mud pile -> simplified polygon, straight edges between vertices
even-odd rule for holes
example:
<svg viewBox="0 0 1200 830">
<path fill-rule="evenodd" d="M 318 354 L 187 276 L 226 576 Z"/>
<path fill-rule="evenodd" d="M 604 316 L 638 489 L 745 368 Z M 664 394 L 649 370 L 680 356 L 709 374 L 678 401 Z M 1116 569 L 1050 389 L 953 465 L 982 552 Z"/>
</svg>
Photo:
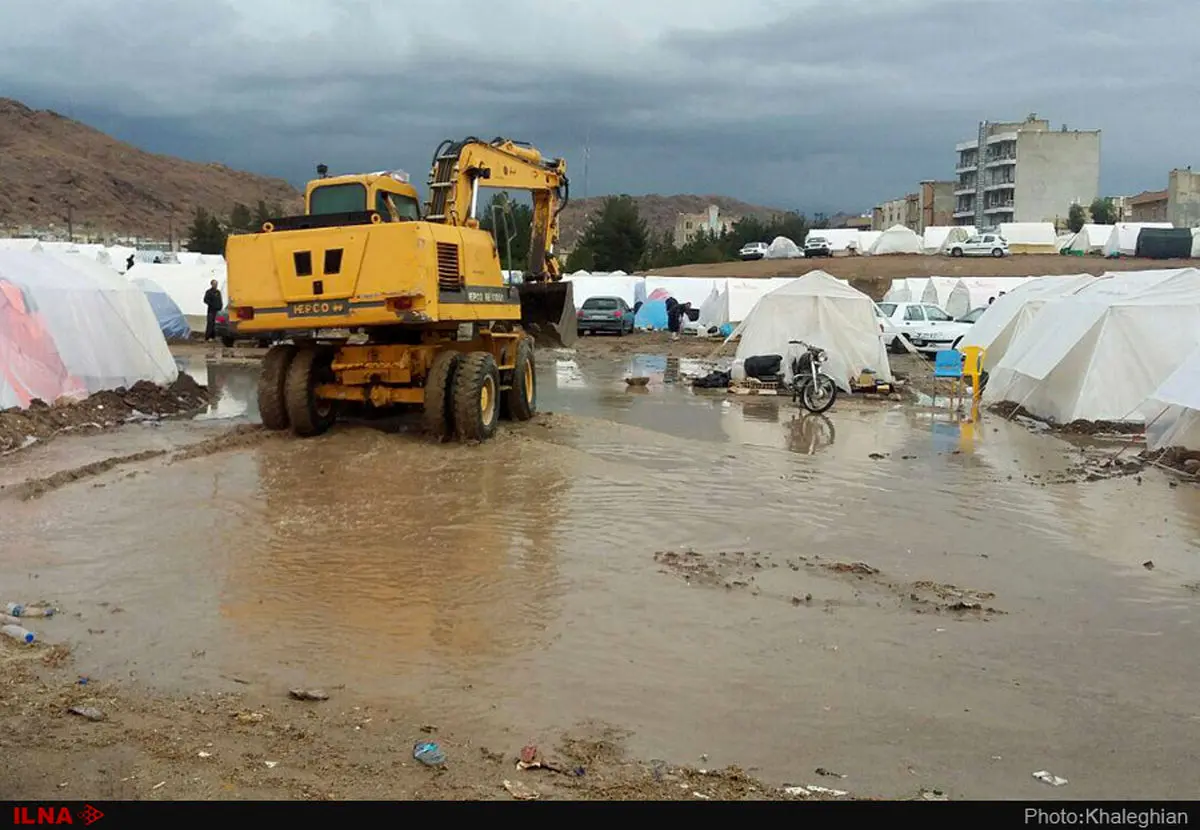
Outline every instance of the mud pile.
<svg viewBox="0 0 1200 830">
<path fill-rule="evenodd" d="M 209 401 L 208 391 L 187 374 L 183 373 L 168 387 L 159 387 L 147 381 L 140 381 L 132 387 L 99 392 L 81 401 L 66 401 L 49 404 L 36 399 L 28 409 L 14 408 L 0 411 L 0 453 L 18 449 L 36 440 L 43 441 L 65 431 L 95 430 L 109 428 L 142 417 L 161 417 L 192 412 L 206 406 Z"/>
<path fill-rule="evenodd" d="M 1045 424 L 1057 432 L 1074 435 L 1139 435 L 1144 433 L 1144 424 L 1131 422 L 1097 421 L 1078 419 L 1065 424 L 1056 423 L 1031 413 L 1021 405 L 1012 401 L 1001 401 L 990 407 L 991 411 L 1006 418 L 1019 417 Z"/>
</svg>

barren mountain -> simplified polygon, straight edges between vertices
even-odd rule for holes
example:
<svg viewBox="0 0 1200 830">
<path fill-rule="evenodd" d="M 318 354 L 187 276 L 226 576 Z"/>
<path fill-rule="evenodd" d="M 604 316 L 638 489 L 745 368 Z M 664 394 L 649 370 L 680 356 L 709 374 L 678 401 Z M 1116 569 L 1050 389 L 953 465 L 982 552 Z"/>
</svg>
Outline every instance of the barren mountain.
<svg viewBox="0 0 1200 830">
<path fill-rule="evenodd" d="M 201 164 L 146 152 L 51 111 L 35 111 L 16 101 L 0 98 L 0 236 L 25 226 L 66 228 L 69 210 L 76 238 L 104 235 L 139 236 L 167 239 L 168 213 L 172 213 L 175 237 L 185 234 L 197 205 L 225 218 L 238 201 L 252 208 L 260 199 L 294 212 L 301 206 L 300 194 L 287 182 L 230 169 L 220 164 Z"/>
<path fill-rule="evenodd" d="M 779 209 L 752 205 L 725 196 L 709 195 L 678 195 L 666 196 L 653 194 L 633 197 L 641 217 L 653 234 L 673 233 L 677 217 L 681 213 L 693 214 L 705 212 L 709 205 L 717 205 L 722 216 L 728 217 L 753 215 L 765 219 L 785 211 Z M 601 209 L 605 196 L 570 201 L 560 216 L 560 247 L 564 250 L 572 250 L 582 235 L 589 219 Z"/>
</svg>

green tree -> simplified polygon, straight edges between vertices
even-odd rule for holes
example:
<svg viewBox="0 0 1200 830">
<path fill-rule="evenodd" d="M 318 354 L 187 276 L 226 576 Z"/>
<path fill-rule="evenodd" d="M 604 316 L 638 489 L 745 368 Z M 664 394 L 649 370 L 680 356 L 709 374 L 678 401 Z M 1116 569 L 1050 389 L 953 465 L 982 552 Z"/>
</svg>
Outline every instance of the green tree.
<svg viewBox="0 0 1200 830">
<path fill-rule="evenodd" d="M 1091 219 L 1094 224 L 1115 224 L 1116 220 L 1116 209 L 1112 198 L 1106 197 L 1098 197 L 1091 203 L 1090 208 Z"/>
<path fill-rule="evenodd" d="M 636 204 L 628 195 L 606 197 L 600 211 L 587 226 L 578 248 L 584 248 L 591 252 L 594 270 L 605 272 L 620 270 L 632 273 L 641 262 L 647 247 L 649 235 L 644 221 L 640 218 Z"/>
<path fill-rule="evenodd" d="M 230 213 L 229 224 L 230 231 L 234 233 L 246 233 L 251 232 L 256 229 L 254 222 L 254 218 L 250 210 L 246 205 L 239 203 L 235 203 Z"/>
<path fill-rule="evenodd" d="M 1069 209 L 1067 223 L 1068 229 L 1074 233 L 1078 233 L 1086 222 L 1087 217 L 1084 208 L 1078 204 L 1072 204 Z"/>
<path fill-rule="evenodd" d="M 505 270 L 525 270 L 528 264 L 532 233 L 533 211 L 531 206 L 513 201 L 505 190 L 493 195 L 480 217 L 480 227 L 492 233 L 496 243 Z"/>
<path fill-rule="evenodd" d="M 595 270 L 595 258 L 590 248 L 588 248 L 580 244 L 573 249 L 567 258 L 564 268 L 566 273 L 573 273 L 580 270 L 589 271 Z"/>
<path fill-rule="evenodd" d="M 188 249 L 193 252 L 208 254 L 224 254 L 227 234 L 220 222 L 214 215 L 208 213 L 205 209 L 198 206 L 188 233 Z"/>
</svg>

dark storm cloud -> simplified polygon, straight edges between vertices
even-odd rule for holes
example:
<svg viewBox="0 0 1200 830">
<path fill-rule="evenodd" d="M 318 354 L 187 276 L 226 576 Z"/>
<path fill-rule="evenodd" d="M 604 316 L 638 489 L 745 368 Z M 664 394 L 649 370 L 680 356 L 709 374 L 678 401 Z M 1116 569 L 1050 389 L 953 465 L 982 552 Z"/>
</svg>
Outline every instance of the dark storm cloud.
<svg viewBox="0 0 1200 830">
<path fill-rule="evenodd" d="M 55 4 L 9 0 L 0 10 L 0 87 L 36 106 L 53 106 L 143 146 L 304 180 L 318 161 L 343 170 L 401 166 L 422 183 L 434 148 L 443 137 L 510 135 L 568 159 L 577 196 L 583 188 L 583 145 L 590 138 L 588 192 L 720 192 L 752 201 L 813 211 L 864 207 L 909 191 L 920 178 L 952 178 L 955 143 L 972 135 L 978 119 L 1020 119 L 1030 112 L 1079 128 L 1103 128 L 1103 188 L 1116 194 L 1163 186 L 1168 168 L 1190 164 L 1200 115 L 1192 104 L 1200 87 L 1200 63 L 1190 41 L 1200 19 L 1200 5 L 1186 0 L 861 0 L 854 2 L 719 0 L 590 3 L 555 0 L 378 3 L 371 0 L 174 0 L 56 0 Z"/>
</svg>

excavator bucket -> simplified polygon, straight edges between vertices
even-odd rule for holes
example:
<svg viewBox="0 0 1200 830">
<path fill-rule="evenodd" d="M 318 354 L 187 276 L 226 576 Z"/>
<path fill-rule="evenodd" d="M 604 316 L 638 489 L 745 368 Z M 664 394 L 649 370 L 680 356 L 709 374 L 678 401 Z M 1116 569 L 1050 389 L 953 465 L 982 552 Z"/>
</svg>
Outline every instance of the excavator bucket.
<svg viewBox="0 0 1200 830">
<path fill-rule="evenodd" d="M 572 284 L 564 280 L 524 283 L 519 286 L 523 327 L 534 337 L 537 344 L 550 347 L 566 347 L 574 343 L 577 337 L 577 321 Z"/>
</svg>

